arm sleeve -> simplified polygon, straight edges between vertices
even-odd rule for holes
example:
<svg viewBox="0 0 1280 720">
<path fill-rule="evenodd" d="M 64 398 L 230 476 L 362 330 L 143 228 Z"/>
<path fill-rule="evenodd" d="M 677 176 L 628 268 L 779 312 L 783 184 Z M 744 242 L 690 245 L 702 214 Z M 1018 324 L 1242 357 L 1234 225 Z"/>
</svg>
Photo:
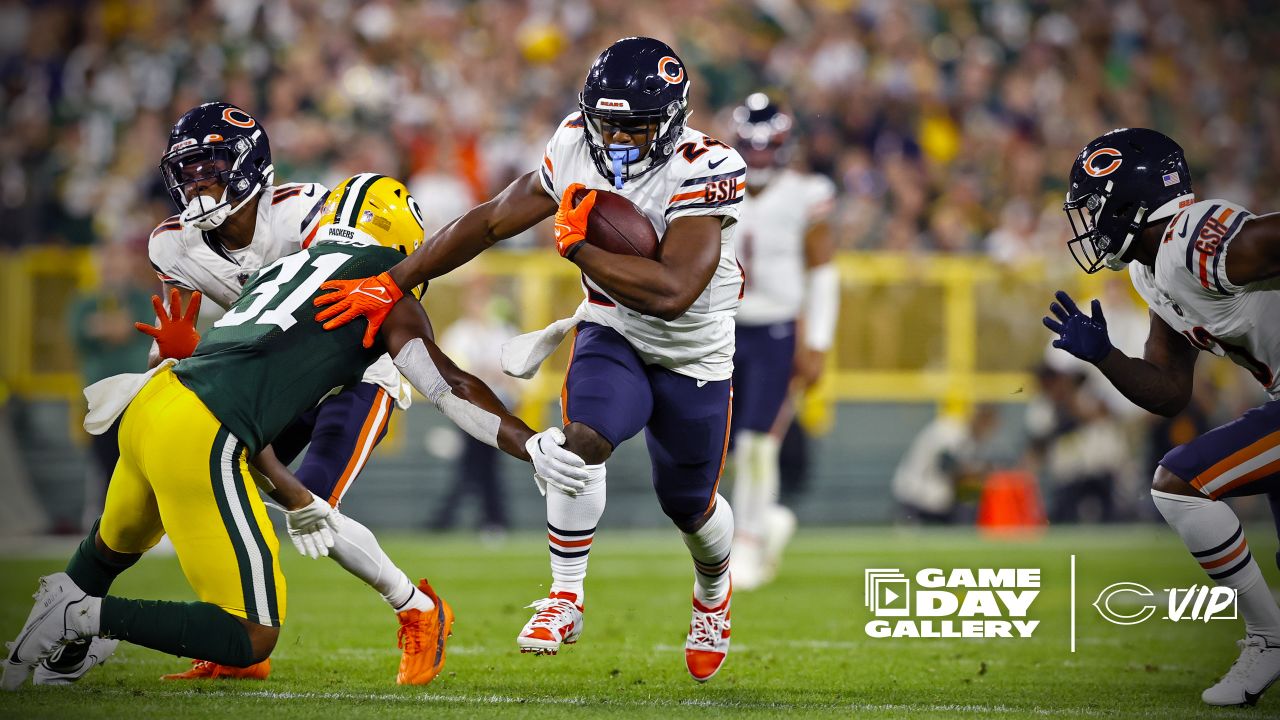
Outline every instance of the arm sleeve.
<svg viewBox="0 0 1280 720">
<path fill-rule="evenodd" d="M 394 359 L 394 363 L 401 373 L 448 418 L 469 435 L 493 447 L 497 447 L 497 438 L 502 420 L 497 416 L 453 395 L 449 384 L 440 373 L 421 339 L 415 338 L 404 346 Z"/>
</svg>

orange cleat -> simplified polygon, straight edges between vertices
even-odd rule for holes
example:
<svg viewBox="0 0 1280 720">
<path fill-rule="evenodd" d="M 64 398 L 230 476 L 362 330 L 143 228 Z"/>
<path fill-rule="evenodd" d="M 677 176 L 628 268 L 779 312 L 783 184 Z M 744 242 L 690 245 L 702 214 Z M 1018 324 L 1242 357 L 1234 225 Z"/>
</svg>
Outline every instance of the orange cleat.
<svg viewBox="0 0 1280 720">
<path fill-rule="evenodd" d="M 715 607 L 707 607 L 694 596 L 692 619 L 685 647 L 686 666 L 692 677 L 699 682 L 706 682 L 718 672 L 728 653 L 730 641 L 730 606 L 733 586 L 722 603 Z"/>
<path fill-rule="evenodd" d="M 445 647 L 447 639 L 450 635 L 454 617 L 451 607 L 436 594 L 426 580 L 421 579 L 417 588 L 432 599 L 435 604 L 434 610 L 425 612 L 413 608 L 399 613 L 400 628 L 398 632 L 398 646 L 403 652 L 396 683 L 403 685 L 424 685 L 430 683 L 441 671 L 445 663 Z"/>
<path fill-rule="evenodd" d="M 518 636 L 517 641 L 521 653 L 532 653 L 540 655 L 556 655 L 562 644 L 573 644 L 577 642 L 583 627 L 583 607 L 579 602 L 579 595 L 568 592 L 553 592 L 546 598 L 537 600 L 527 607 L 537 610 L 535 614 L 526 624 Z"/>
<path fill-rule="evenodd" d="M 245 668 L 222 665 L 204 660 L 192 660 L 192 668 L 186 672 L 163 675 L 161 680 L 193 680 L 216 679 L 237 679 L 266 680 L 271 670 L 270 660 L 268 659 Z"/>
</svg>

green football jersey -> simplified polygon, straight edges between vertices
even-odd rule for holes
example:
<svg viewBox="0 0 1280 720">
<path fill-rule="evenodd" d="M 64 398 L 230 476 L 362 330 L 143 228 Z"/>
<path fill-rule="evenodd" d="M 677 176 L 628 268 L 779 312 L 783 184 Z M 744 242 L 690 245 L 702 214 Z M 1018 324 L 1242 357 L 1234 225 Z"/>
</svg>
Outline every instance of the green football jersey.
<svg viewBox="0 0 1280 720">
<path fill-rule="evenodd" d="M 380 246 L 328 241 L 283 258 L 260 270 L 244 288 L 238 300 L 201 340 L 192 356 L 177 363 L 173 372 L 198 396 L 220 422 L 249 448 L 250 457 L 262 449 L 298 416 L 315 405 L 333 389 L 358 382 L 368 366 L 385 351 L 379 342 L 367 350 L 361 343 L 367 320 L 359 319 L 330 332 L 314 319 L 318 310 L 312 302 L 323 282 L 338 279 L 358 279 L 383 273 L 405 257 L 400 251 Z"/>
</svg>

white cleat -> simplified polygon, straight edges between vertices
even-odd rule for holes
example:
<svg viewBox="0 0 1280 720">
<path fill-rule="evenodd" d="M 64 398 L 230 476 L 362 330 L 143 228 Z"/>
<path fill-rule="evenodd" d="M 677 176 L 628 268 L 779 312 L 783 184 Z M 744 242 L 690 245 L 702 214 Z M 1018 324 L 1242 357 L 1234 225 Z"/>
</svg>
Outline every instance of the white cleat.
<svg viewBox="0 0 1280 720">
<path fill-rule="evenodd" d="M 526 607 L 533 608 L 537 611 L 524 627 L 518 637 L 517 642 L 521 653 L 533 653 L 541 655 L 556 655 L 562 644 L 575 644 L 580 634 L 583 624 L 583 607 L 578 604 L 578 598 L 575 594 L 566 592 L 553 592 L 549 597 L 538 600 Z"/>
<path fill-rule="evenodd" d="M 733 588 L 731 584 L 729 592 L 724 601 L 714 608 L 705 606 L 694 596 L 692 618 L 685 646 L 685 656 L 687 668 L 694 679 L 700 682 L 706 682 L 716 674 L 726 658 L 730 641 L 730 607 Z"/>
<path fill-rule="evenodd" d="M 1254 705 L 1266 690 L 1280 678 L 1280 647 L 1269 647 L 1261 636 L 1251 635 L 1236 643 L 1241 649 L 1240 656 L 1218 683 L 1202 692 L 1202 700 L 1207 704 L 1217 706 Z"/>
<path fill-rule="evenodd" d="M 10 652 L 4 666 L 0 687 L 7 691 L 18 690 L 37 665 L 56 651 L 65 641 L 79 637 L 79 632 L 71 625 L 77 614 L 77 606 L 89 607 L 86 601 L 98 599 L 89 597 L 63 571 L 40 578 L 40 586 L 34 596 L 35 604 L 16 640 L 8 644 Z"/>
<path fill-rule="evenodd" d="M 104 664 L 115 651 L 120 640 L 94 637 L 68 642 L 62 645 L 49 657 L 40 663 L 35 669 L 32 680 L 34 685 L 67 685 L 77 681 L 95 666 Z"/>
</svg>

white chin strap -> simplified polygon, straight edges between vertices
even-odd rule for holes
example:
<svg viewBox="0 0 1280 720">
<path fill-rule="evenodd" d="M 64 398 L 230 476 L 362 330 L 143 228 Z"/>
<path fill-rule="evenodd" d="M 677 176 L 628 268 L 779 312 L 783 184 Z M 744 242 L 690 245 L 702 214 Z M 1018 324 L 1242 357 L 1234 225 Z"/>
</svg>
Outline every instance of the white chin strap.
<svg viewBox="0 0 1280 720">
<path fill-rule="evenodd" d="M 1173 217 L 1182 208 L 1194 202 L 1194 194 L 1187 194 L 1173 199 L 1143 217 L 1136 218 L 1135 222 L 1140 226 Z M 1107 254 L 1104 260 L 1105 265 L 1109 270 L 1119 271 L 1127 269 L 1129 263 L 1120 259 L 1125 253 L 1135 239 L 1138 233 L 1134 232 L 1128 234 L 1117 252 Z"/>
<path fill-rule="evenodd" d="M 274 167 L 269 165 L 264 175 L 264 183 L 255 187 L 235 206 L 231 206 L 228 196 L 229 188 L 225 189 L 220 200 L 204 194 L 194 196 L 179 217 L 184 225 L 190 225 L 203 232 L 211 231 L 221 226 L 229 217 L 237 212 L 262 191 L 265 186 L 270 184 L 274 178 Z"/>
</svg>

